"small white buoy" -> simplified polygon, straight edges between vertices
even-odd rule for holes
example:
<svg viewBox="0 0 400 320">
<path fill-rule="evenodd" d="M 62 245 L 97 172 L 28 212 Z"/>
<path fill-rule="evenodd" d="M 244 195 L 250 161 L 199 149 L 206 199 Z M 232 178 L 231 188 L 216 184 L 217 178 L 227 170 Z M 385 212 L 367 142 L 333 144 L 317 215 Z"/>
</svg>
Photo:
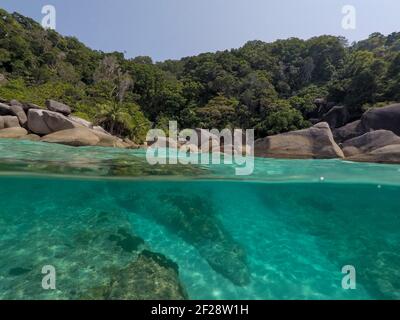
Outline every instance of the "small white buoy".
<svg viewBox="0 0 400 320">
<path fill-rule="evenodd" d="M 378 185 L 377 188 L 380 189 L 383 187 L 380 185 Z"/>
<path fill-rule="evenodd" d="M 326 179 L 324 177 L 320 177 L 320 181 L 324 181 Z"/>
</svg>

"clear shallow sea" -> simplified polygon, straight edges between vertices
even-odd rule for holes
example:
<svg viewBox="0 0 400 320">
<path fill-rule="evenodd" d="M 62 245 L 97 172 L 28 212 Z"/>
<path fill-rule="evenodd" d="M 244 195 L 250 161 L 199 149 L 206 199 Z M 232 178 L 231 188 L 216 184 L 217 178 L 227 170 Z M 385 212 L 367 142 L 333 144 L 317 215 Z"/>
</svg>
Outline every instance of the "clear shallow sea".
<svg viewBox="0 0 400 320">
<path fill-rule="evenodd" d="M 0 299 L 76 299 L 84 297 L 90 289 L 107 284 L 112 273 L 122 270 L 135 256 L 128 250 L 115 250 L 109 236 L 122 229 L 142 238 L 151 250 L 163 254 L 178 264 L 181 279 L 191 299 L 400 299 L 400 166 L 354 163 L 336 160 L 289 160 L 255 159 L 255 173 L 248 177 L 236 177 L 232 166 L 148 166 L 142 151 L 101 148 L 76 148 L 13 140 L 0 140 Z M 47 292 L 41 288 L 41 267 L 52 264 L 57 270 L 57 290 Z M 357 272 L 357 290 L 342 290 L 343 265 L 353 265 Z"/>
</svg>

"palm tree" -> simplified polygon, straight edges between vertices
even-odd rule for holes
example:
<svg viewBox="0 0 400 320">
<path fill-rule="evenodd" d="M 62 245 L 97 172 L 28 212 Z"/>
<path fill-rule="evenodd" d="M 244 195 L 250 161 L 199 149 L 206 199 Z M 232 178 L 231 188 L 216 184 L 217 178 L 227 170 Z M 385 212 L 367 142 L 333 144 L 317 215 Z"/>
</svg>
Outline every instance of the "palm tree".
<svg viewBox="0 0 400 320">
<path fill-rule="evenodd" d="M 131 130 L 133 119 L 127 107 L 122 103 L 116 102 L 112 102 L 112 103 L 100 105 L 99 111 L 96 117 L 96 123 L 102 126 L 113 135 L 120 135 L 127 131 Z"/>
</svg>

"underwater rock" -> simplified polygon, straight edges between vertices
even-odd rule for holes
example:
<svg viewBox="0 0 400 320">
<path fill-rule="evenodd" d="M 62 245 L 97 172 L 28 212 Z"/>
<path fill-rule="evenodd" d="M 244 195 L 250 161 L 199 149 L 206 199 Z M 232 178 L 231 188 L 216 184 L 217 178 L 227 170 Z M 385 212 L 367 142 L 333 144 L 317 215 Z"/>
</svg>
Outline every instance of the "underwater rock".
<svg viewBox="0 0 400 320">
<path fill-rule="evenodd" d="M 139 251 L 141 247 L 145 244 L 143 239 L 139 237 L 133 235 L 125 229 L 121 228 L 117 230 L 117 234 L 113 234 L 108 237 L 109 240 L 116 243 L 117 246 L 121 247 L 124 251 L 128 252 Z"/>
<path fill-rule="evenodd" d="M 183 300 L 189 298 L 179 279 L 179 274 L 175 268 L 170 266 L 175 264 L 163 255 L 154 253 L 148 251 L 144 251 L 135 262 L 131 263 L 128 267 L 120 271 L 117 277 L 113 281 L 108 299 L 120 299 L 125 300 L 129 299 L 142 300 Z"/>
<path fill-rule="evenodd" d="M 115 273 L 109 285 L 99 287 L 89 290 L 83 298 L 87 299 L 126 300 L 183 300 L 188 298 L 186 291 L 179 279 L 179 274 L 177 266 L 175 263 L 163 255 L 146 250 L 144 250 L 137 258 L 125 268 L 120 270 L 114 270 Z"/>
<path fill-rule="evenodd" d="M 151 219 L 164 226 L 197 249 L 199 253 L 215 271 L 231 281 L 234 285 L 244 286 L 250 283 L 250 276 L 247 264 L 245 251 L 232 237 L 224 228 L 215 216 L 215 210 L 210 202 L 203 198 L 198 196 L 190 196 L 184 195 L 176 196 L 171 193 L 162 195 L 156 200 L 147 201 L 141 196 L 131 193 L 121 197 L 119 202 L 124 206 Z M 120 195 L 124 195 L 123 190 Z M 164 211 L 158 209 L 162 207 Z"/>
</svg>

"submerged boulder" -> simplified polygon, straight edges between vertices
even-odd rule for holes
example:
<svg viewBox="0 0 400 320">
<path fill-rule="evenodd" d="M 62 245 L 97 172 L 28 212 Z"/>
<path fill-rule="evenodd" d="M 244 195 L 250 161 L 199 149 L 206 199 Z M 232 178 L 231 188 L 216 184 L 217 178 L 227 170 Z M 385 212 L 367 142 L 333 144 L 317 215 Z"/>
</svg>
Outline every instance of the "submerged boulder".
<svg viewBox="0 0 400 320">
<path fill-rule="evenodd" d="M 172 232 L 194 247 L 210 266 L 215 271 L 238 286 L 247 286 L 251 281 L 251 277 L 247 262 L 247 255 L 244 249 L 223 226 L 218 219 L 214 205 L 208 199 L 198 196 L 185 195 L 184 191 L 179 192 L 175 188 L 173 192 L 167 192 L 155 198 L 150 199 L 132 191 L 120 190 L 116 196 L 119 204 L 131 211 L 149 218 L 153 219 L 158 223 L 164 226 Z M 163 210 L 159 210 L 162 206 Z"/>
<path fill-rule="evenodd" d="M 52 100 L 47 100 L 46 102 L 46 106 L 48 110 L 60 113 L 66 116 L 70 115 L 71 113 L 71 109 L 68 105 Z"/>
<path fill-rule="evenodd" d="M 143 250 L 134 261 L 125 268 L 118 270 L 113 274 L 109 283 L 99 287 L 88 290 L 82 298 L 84 299 L 107 300 L 185 300 L 189 298 L 186 291 L 179 278 L 179 272 L 177 264 L 163 255 L 147 250 Z"/>
<path fill-rule="evenodd" d="M 344 156 L 343 152 L 333 139 L 333 136 L 329 126 L 326 122 L 321 122 L 310 128 L 286 133 L 281 134 L 260 139 L 255 142 L 255 156 L 263 157 L 282 158 L 297 158 L 301 159 L 314 158 L 318 159 L 343 158 Z"/>
<path fill-rule="evenodd" d="M 9 139 L 15 138 L 19 138 L 27 135 L 28 133 L 26 129 L 19 127 L 14 127 L 10 128 L 0 129 L 0 138 L 11 138 Z"/>
<path fill-rule="evenodd" d="M 389 145 L 393 145 L 400 144 L 400 137 L 394 134 L 393 132 L 385 130 L 378 130 L 376 131 L 368 132 L 363 135 L 349 140 L 343 143 L 343 151 L 346 157 L 350 157 L 355 155 L 364 153 L 368 153 L 372 151 Z"/>
<path fill-rule="evenodd" d="M 372 109 L 364 113 L 361 119 L 362 128 L 365 132 L 382 129 L 391 131 L 400 136 L 400 104 L 394 104 L 384 107 L 380 108 Z"/>
<path fill-rule="evenodd" d="M 148 299 L 155 300 L 184 300 L 189 298 L 186 291 L 179 279 L 179 274 L 178 267 L 174 262 L 163 255 L 145 250 L 138 256 L 137 260 L 132 263 L 126 268 L 120 271 L 117 276 L 113 281 L 107 298 L 113 300 L 144 300 Z"/>
</svg>

